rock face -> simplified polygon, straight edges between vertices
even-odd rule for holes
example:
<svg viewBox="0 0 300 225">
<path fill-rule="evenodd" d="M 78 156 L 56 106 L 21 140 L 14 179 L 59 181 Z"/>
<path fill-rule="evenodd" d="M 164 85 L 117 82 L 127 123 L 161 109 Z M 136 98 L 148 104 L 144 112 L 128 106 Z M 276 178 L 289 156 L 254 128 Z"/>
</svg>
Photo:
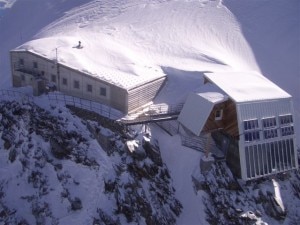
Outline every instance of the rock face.
<svg viewBox="0 0 300 225">
<path fill-rule="evenodd" d="M 150 225 L 159 224 L 167 225 L 176 224 L 176 217 L 180 215 L 182 209 L 182 205 L 175 197 L 175 191 L 171 184 L 170 176 L 167 168 L 162 162 L 159 150 L 159 148 L 155 149 L 155 153 L 151 152 L 153 147 L 149 141 L 147 144 L 143 143 L 142 147 L 145 153 L 144 157 L 137 157 L 125 148 L 124 152 L 120 151 L 116 152 L 114 157 L 120 157 L 120 163 L 115 165 L 115 175 L 114 179 L 106 179 L 105 184 L 105 191 L 115 199 L 117 207 L 115 211 L 116 215 L 125 215 L 127 223 L 138 222 L 140 218 L 144 218 L 146 223 Z M 103 215 L 103 212 L 99 213 L 99 217 L 97 221 L 101 221 L 105 224 L 119 224 L 111 218 L 109 223 L 104 222 L 109 219 Z"/>
<path fill-rule="evenodd" d="M 193 179 L 195 191 L 201 190 L 206 192 L 208 196 L 203 199 L 206 210 L 207 220 L 209 224 L 261 224 L 274 224 L 274 221 L 278 221 L 278 224 L 285 223 L 285 221 L 289 221 L 293 224 L 297 224 L 297 222 L 300 218 L 300 212 L 296 209 L 300 204 L 300 199 L 297 195 L 297 189 L 292 188 L 300 186 L 299 171 L 290 172 L 290 176 L 281 177 L 280 175 L 270 178 L 264 178 L 245 183 L 235 179 L 226 165 L 225 162 L 218 162 L 213 164 L 211 170 L 205 173 L 201 173 L 200 170 L 194 173 L 192 179 Z M 278 182 L 285 207 L 282 207 L 279 203 L 276 194 L 274 182 Z M 293 198 L 292 200 L 285 200 L 284 196 Z M 287 195 L 283 195 L 286 191 Z M 294 194 L 296 201 L 293 197 Z"/>
<path fill-rule="evenodd" d="M 77 197 L 76 196 L 74 200 L 71 200 L 71 209 L 76 211 L 77 210 L 83 209 L 82 208 L 82 204 L 81 200 Z"/>
<path fill-rule="evenodd" d="M 0 176 L 0 220 L 7 224 L 60 224 L 60 218 L 71 217 L 73 212 L 78 214 L 91 224 L 114 224 L 139 223 L 174 225 L 183 208 L 180 203 L 175 197 L 175 190 L 172 185 L 172 181 L 167 168 L 162 162 L 158 145 L 151 145 L 150 141 L 137 147 L 135 154 L 130 153 L 125 146 L 126 141 L 134 141 L 136 135 L 123 133 L 126 131 L 118 132 L 119 126 L 114 125 L 111 131 L 108 124 L 102 126 L 103 121 L 87 121 L 70 114 L 66 108 L 52 107 L 50 112 L 42 109 L 32 103 L 21 104 L 17 102 L 0 102 L 0 150 L 6 163 L 5 168 L 17 168 L 17 172 L 12 172 L 14 177 Z M 94 139 L 97 131 L 107 135 L 113 142 L 112 149 L 103 149 L 99 143 Z M 91 128 L 87 129 L 87 123 L 91 123 Z M 20 190 L 15 193 L 9 190 Z M 22 201 L 17 205 L 13 204 L 18 201 Z M 26 194 L 21 190 L 26 189 Z M 52 207 L 59 207 L 59 210 Z M 21 209 L 18 205 L 22 205 Z"/>
</svg>

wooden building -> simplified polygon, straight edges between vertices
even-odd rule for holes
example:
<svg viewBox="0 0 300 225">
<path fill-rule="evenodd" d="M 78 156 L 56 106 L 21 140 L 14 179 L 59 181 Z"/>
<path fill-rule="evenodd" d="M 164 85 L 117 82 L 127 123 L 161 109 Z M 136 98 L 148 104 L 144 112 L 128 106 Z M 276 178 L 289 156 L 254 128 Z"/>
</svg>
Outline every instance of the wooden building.
<svg viewBox="0 0 300 225">
<path fill-rule="evenodd" d="M 206 133 L 211 133 L 217 143 L 226 155 L 227 162 L 236 176 L 245 180 L 249 180 L 298 168 L 297 152 L 296 145 L 296 138 L 294 126 L 295 121 L 293 104 L 291 96 L 269 80 L 260 74 L 256 73 L 242 73 L 234 72 L 232 73 L 208 73 L 204 75 L 205 79 L 205 86 L 209 85 L 214 87 L 214 91 L 205 91 L 201 93 L 191 93 L 188 97 L 182 111 L 179 116 L 178 121 L 186 128 L 198 136 Z"/>
<path fill-rule="evenodd" d="M 35 95 L 39 95 L 50 90 L 56 90 L 69 95 L 95 101 L 112 107 L 126 114 L 136 110 L 150 103 L 156 95 L 164 83 L 166 76 L 162 71 L 152 71 L 148 74 L 144 74 L 136 75 L 115 70 L 111 70 L 99 67 L 100 69 L 97 68 L 97 73 L 88 72 L 88 68 L 84 69 L 77 68 L 75 63 L 69 62 L 67 58 L 59 60 L 55 57 L 44 54 L 40 54 L 34 51 L 21 47 L 10 52 L 11 61 L 12 81 L 14 87 L 32 86 Z M 68 51 L 72 54 L 80 54 L 77 52 L 71 53 L 75 50 L 70 47 Z M 84 52 L 79 53 L 84 55 Z"/>
</svg>

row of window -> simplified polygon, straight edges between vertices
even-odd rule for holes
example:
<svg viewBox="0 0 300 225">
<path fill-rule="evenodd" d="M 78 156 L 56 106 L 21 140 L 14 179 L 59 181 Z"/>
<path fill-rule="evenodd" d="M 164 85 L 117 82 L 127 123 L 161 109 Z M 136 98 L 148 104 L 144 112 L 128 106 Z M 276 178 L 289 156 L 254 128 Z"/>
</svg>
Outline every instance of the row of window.
<svg viewBox="0 0 300 225">
<path fill-rule="evenodd" d="M 286 126 L 279 128 L 275 128 L 263 130 L 263 138 L 266 139 L 276 138 L 279 136 L 278 131 L 279 129 L 280 131 L 280 135 L 283 137 L 291 135 L 295 134 L 294 133 L 294 129 L 293 125 L 289 125 L 291 126 Z M 259 141 L 261 139 L 260 136 L 260 130 L 251 130 L 253 131 L 248 131 L 244 133 L 244 140 L 247 142 L 255 141 Z"/>
<path fill-rule="evenodd" d="M 256 145 L 248 146 L 245 147 L 245 155 L 247 175 L 248 178 L 251 178 L 264 175 L 287 170 L 292 169 L 296 167 L 295 151 L 294 146 L 293 139 L 289 139 L 285 140 L 282 140 L 269 143 L 260 144 Z"/>
<path fill-rule="evenodd" d="M 19 58 L 19 64 L 20 66 L 24 66 L 25 64 L 24 59 L 23 58 Z M 38 67 L 38 63 L 34 61 L 32 65 L 33 65 L 33 68 L 37 69 Z"/>
<path fill-rule="evenodd" d="M 260 131 L 262 131 L 263 137 L 264 139 L 268 139 L 275 138 L 279 136 L 278 130 L 280 130 L 280 133 L 282 137 L 292 135 L 294 134 L 293 119 L 291 114 L 287 114 L 289 115 L 280 115 L 279 118 L 279 122 L 280 126 L 279 127 L 277 126 L 276 117 L 263 118 L 261 121 L 262 121 L 262 129 L 259 128 L 259 124 L 258 119 L 255 119 L 243 121 L 244 127 L 244 138 L 246 142 L 257 141 L 261 139 L 260 135 Z"/>
<path fill-rule="evenodd" d="M 255 119 L 251 120 L 243 121 L 244 123 L 244 130 L 246 130 L 244 131 L 251 130 L 259 128 L 258 121 L 258 119 Z"/>
<path fill-rule="evenodd" d="M 107 92 L 105 87 L 100 87 L 99 92 L 100 95 L 104 97 L 107 96 Z M 74 80 L 73 83 L 73 88 L 76 89 L 80 89 L 80 82 L 78 80 Z M 93 85 L 91 84 L 87 84 L 86 87 L 86 91 L 90 93 L 93 93 Z M 62 78 L 62 85 L 68 86 L 68 82 L 67 78 Z M 55 75 L 51 75 L 51 81 L 55 83 L 56 83 L 57 79 L 56 81 L 56 77 Z"/>
<path fill-rule="evenodd" d="M 244 122 L 244 131 L 258 129 L 259 127 L 258 119 L 253 119 L 251 120 L 242 121 Z M 272 128 L 277 126 L 276 117 L 271 117 L 267 118 L 263 118 L 262 121 L 262 127 L 265 128 Z M 279 121 L 280 125 L 285 125 L 292 124 L 293 122 L 293 118 L 291 114 L 287 114 L 289 115 L 280 115 L 279 117 Z"/>
<path fill-rule="evenodd" d="M 276 118 L 274 117 L 270 117 L 272 118 L 266 118 L 262 119 L 262 122 L 263 128 L 269 128 L 276 127 Z"/>
</svg>

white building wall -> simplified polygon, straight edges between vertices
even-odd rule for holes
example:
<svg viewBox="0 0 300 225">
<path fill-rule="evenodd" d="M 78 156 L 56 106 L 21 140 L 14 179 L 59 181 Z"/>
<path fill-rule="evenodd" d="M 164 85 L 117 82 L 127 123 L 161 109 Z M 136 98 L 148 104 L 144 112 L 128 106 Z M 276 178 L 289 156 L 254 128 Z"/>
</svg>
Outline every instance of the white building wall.
<svg viewBox="0 0 300 225">
<path fill-rule="evenodd" d="M 293 122 L 292 125 L 296 124 L 295 119 L 292 98 L 285 98 L 276 100 L 257 102 L 241 103 L 237 105 L 238 122 L 240 137 L 239 145 L 241 169 L 242 179 L 247 180 L 274 173 L 286 171 L 291 169 L 298 168 L 296 144 L 296 134 L 285 136 L 281 136 L 281 128 L 279 118 L 280 115 L 292 114 L 293 118 Z M 251 120 L 253 119 L 258 119 L 258 128 L 255 129 L 259 132 L 259 140 L 245 141 L 244 125 L 243 121 Z M 274 137 L 266 139 L 264 137 L 264 129 L 262 122 L 263 118 L 276 117 L 276 126 L 272 129 L 277 129 L 277 137 Z M 267 169 L 259 170 L 259 163 L 263 163 L 267 161 L 267 168 L 276 167 L 276 170 Z M 294 160 L 287 162 L 286 156 L 282 156 L 283 152 L 287 154 L 293 154 Z M 277 159 L 285 161 L 281 163 L 294 164 L 291 166 L 280 166 Z M 271 151 L 274 151 L 274 155 L 276 158 L 277 162 L 273 159 L 267 159 Z M 249 165 L 252 171 L 254 166 L 255 175 L 251 174 L 249 176 Z M 289 146 L 292 142 L 293 146 Z M 255 162 L 258 164 L 250 164 Z"/>
<path fill-rule="evenodd" d="M 17 87 L 26 86 L 33 86 L 34 92 L 37 95 L 43 93 L 50 85 L 52 90 L 56 89 L 66 94 L 102 103 L 110 106 L 125 113 L 132 111 L 152 101 L 155 96 L 160 89 L 164 82 L 165 76 L 160 77 L 145 83 L 141 83 L 129 90 L 125 89 L 123 86 L 119 86 L 105 81 L 98 77 L 94 77 L 90 75 L 72 68 L 67 65 L 61 63 L 57 64 L 54 55 L 52 60 L 32 52 L 23 50 L 14 50 L 10 52 L 11 54 L 11 65 L 13 86 Z M 75 80 L 80 86 L 76 88 L 74 85 Z M 88 91 L 88 84 L 91 87 Z M 106 77 L 104 73 L 102 77 Z"/>
<path fill-rule="evenodd" d="M 103 82 L 96 78 L 90 77 L 80 72 L 64 66 L 60 64 L 58 66 L 55 60 L 49 60 L 34 54 L 24 51 L 11 51 L 11 61 L 12 73 L 13 79 L 17 81 L 13 85 L 20 86 L 25 86 L 29 85 L 33 86 L 36 77 L 44 78 L 51 83 L 56 86 L 57 90 L 61 91 L 64 93 L 75 96 L 92 100 L 99 101 L 106 104 L 110 104 L 111 92 L 111 86 Z M 74 81 L 79 81 L 79 88 L 74 88 Z M 87 86 L 88 84 L 92 85 L 92 92 L 87 91 Z M 105 95 L 101 95 L 100 89 L 105 87 Z M 63 83 L 63 79 L 66 79 L 67 83 Z M 37 68 L 33 67 L 35 62 L 36 67 Z M 53 75 L 55 78 L 53 81 Z M 19 61 L 22 60 L 22 63 Z"/>
</svg>

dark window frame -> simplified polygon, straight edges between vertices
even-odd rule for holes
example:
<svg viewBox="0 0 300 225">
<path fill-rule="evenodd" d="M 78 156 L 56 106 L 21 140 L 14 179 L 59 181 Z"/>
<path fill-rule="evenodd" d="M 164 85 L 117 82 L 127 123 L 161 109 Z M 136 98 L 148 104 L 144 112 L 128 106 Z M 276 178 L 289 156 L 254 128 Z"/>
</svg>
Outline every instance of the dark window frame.
<svg viewBox="0 0 300 225">
<path fill-rule="evenodd" d="M 245 142 L 259 141 L 260 139 L 260 132 L 257 130 L 251 130 L 253 131 L 248 131 L 244 133 L 244 138 Z"/>
<path fill-rule="evenodd" d="M 87 84 L 87 92 L 92 93 L 93 91 L 93 85 L 89 84 Z"/>
<path fill-rule="evenodd" d="M 51 82 L 52 82 L 56 83 L 57 81 L 56 75 L 52 74 L 51 77 Z"/>
<path fill-rule="evenodd" d="M 292 114 L 288 114 L 286 115 L 279 115 L 279 121 L 280 125 L 285 125 L 292 124 L 293 122 L 293 118 Z"/>
<path fill-rule="evenodd" d="M 73 84 L 73 88 L 76 89 L 80 89 L 80 82 L 78 80 L 74 80 Z"/>
<path fill-rule="evenodd" d="M 19 64 L 20 66 L 24 66 L 25 64 L 25 62 L 23 58 L 19 58 Z"/>
<path fill-rule="evenodd" d="M 100 87 L 100 94 L 101 96 L 106 97 L 107 95 L 107 91 L 105 87 Z"/>
<path fill-rule="evenodd" d="M 223 109 L 217 109 L 215 112 L 215 120 L 217 121 L 222 120 L 223 116 Z"/>
<path fill-rule="evenodd" d="M 258 119 L 253 119 L 249 120 L 244 120 L 243 123 L 244 127 L 244 131 L 255 130 L 259 129 Z"/>
<path fill-rule="evenodd" d="M 288 126 L 285 126 L 280 128 L 281 130 L 281 136 L 283 137 L 287 136 L 294 135 L 294 126 L 292 125 Z"/>
<path fill-rule="evenodd" d="M 62 84 L 66 86 L 68 85 L 68 81 L 67 78 L 62 78 Z"/>
</svg>

